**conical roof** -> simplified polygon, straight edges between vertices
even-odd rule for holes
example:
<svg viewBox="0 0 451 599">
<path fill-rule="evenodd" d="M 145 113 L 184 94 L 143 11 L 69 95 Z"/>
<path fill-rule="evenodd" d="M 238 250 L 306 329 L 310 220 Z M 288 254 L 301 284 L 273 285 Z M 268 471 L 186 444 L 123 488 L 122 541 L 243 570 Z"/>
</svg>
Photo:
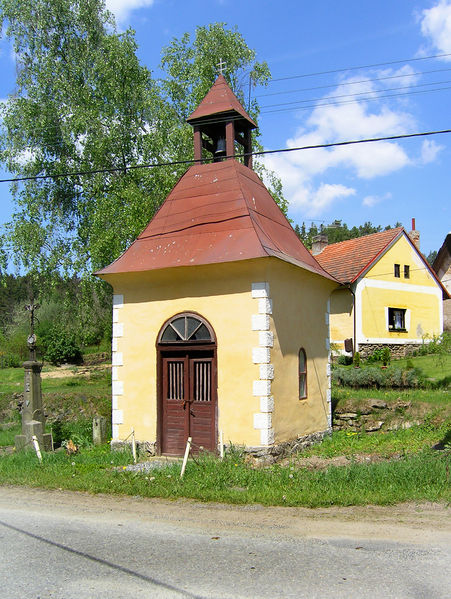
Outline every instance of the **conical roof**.
<svg viewBox="0 0 451 599">
<path fill-rule="evenodd" d="M 132 245 L 114 262 L 96 274 L 102 275 L 186 266 L 211 264 L 273 256 L 325 277 L 333 279 L 319 264 L 298 238 L 287 220 L 256 173 L 236 160 L 232 159 L 221 162 L 192 166 L 182 177 L 170 193 L 158 212 Z"/>
<path fill-rule="evenodd" d="M 187 119 L 187 122 L 192 123 L 200 119 L 215 115 L 219 115 L 223 113 L 235 112 L 242 116 L 253 128 L 257 127 L 256 123 L 251 119 L 244 109 L 235 95 L 232 91 L 223 75 L 219 75 L 207 94 L 199 105 Z"/>
</svg>

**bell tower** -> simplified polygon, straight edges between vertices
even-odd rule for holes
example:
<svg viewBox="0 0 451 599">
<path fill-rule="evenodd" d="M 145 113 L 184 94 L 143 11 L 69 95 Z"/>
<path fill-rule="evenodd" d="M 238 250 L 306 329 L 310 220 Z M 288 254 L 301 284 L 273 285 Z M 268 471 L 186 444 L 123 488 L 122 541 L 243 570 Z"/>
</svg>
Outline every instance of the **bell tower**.
<svg viewBox="0 0 451 599">
<path fill-rule="evenodd" d="M 204 162 L 202 152 L 203 148 L 210 153 L 214 162 L 232 158 L 236 155 L 235 144 L 243 148 L 237 154 L 244 154 L 244 165 L 252 169 L 252 148 L 251 131 L 258 126 L 248 115 L 225 80 L 224 76 L 220 74 L 207 94 L 195 111 L 186 119 L 194 128 L 194 159 L 200 163 Z"/>
</svg>

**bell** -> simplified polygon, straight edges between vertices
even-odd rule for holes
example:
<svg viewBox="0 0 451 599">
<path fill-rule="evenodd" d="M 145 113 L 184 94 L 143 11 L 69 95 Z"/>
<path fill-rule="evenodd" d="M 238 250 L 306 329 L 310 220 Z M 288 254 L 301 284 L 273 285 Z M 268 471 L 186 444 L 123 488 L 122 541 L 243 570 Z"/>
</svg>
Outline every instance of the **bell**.
<svg viewBox="0 0 451 599">
<path fill-rule="evenodd" d="M 217 141 L 216 148 L 214 154 L 215 159 L 222 158 L 220 157 L 226 156 L 226 141 L 224 137 L 219 137 Z"/>
</svg>

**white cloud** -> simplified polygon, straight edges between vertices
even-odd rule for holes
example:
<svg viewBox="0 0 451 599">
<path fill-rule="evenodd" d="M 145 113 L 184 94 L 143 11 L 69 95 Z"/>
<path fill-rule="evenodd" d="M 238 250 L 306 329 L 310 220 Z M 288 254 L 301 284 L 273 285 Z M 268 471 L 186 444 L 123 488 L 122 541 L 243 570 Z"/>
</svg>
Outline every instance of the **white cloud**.
<svg viewBox="0 0 451 599">
<path fill-rule="evenodd" d="M 437 4 L 429 9 L 422 10 L 421 26 L 421 30 L 424 36 L 427 37 L 437 51 L 441 53 L 451 53 L 451 0 L 440 0 Z M 451 60 L 451 56 L 447 56 L 446 60 Z"/>
<path fill-rule="evenodd" d="M 132 11 L 140 8 L 149 7 L 154 4 L 154 0 L 106 0 L 106 8 L 112 12 L 115 16 L 118 22 L 122 22 L 126 20 L 129 16 Z"/>
<path fill-rule="evenodd" d="M 374 195 L 370 195 L 365 197 L 362 202 L 362 205 L 368 207 L 372 207 L 392 197 L 392 193 L 388 192 L 387 193 L 381 196 Z"/>
<path fill-rule="evenodd" d="M 343 185 L 343 178 L 368 180 L 387 175 L 415 163 L 398 142 L 386 141 L 306 150 L 285 154 L 268 156 L 265 160 L 266 165 L 278 173 L 284 185 L 284 191 L 293 212 L 302 210 L 306 215 L 316 216 L 330 209 L 336 202 L 355 195 L 354 185 Z M 323 106 L 319 103 L 304 124 L 286 144 L 289 148 L 334 143 L 347 140 L 367 139 L 409 133 L 415 130 L 416 124 L 411 114 L 397 104 L 389 107 L 380 99 L 368 102 L 359 101 L 359 97 L 351 97 L 349 103 Z M 332 95 L 364 92 L 365 96 L 374 94 L 381 86 L 374 82 L 359 83 L 360 77 L 351 85 L 342 85 L 354 80 L 341 81 Z M 413 70 L 409 67 L 396 70 L 385 70 L 383 76 L 414 74 Z M 425 155 L 433 159 L 433 146 L 425 148 Z M 365 205 L 374 205 L 375 199 L 372 195 Z"/>
<path fill-rule="evenodd" d="M 427 140 L 427 139 L 423 141 L 421 152 L 421 163 L 426 164 L 430 163 L 434 161 L 437 155 L 444 147 L 438 144 L 432 140 Z"/>
</svg>

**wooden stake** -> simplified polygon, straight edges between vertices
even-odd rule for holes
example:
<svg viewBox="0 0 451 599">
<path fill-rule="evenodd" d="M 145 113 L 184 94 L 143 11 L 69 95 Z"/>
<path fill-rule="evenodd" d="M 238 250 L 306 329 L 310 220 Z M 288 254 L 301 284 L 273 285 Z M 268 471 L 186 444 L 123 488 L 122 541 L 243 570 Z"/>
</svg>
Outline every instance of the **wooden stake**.
<svg viewBox="0 0 451 599">
<path fill-rule="evenodd" d="M 137 460 L 136 445 L 134 428 L 133 427 L 131 432 L 132 442 L 132 447 L 133 461 L 136 465 Z"/>
<path fill-rule="evenodd" d="M 220 448 L 220 455 L 221 461 L 224 457 L 224 451 L 223 436 L 223 432 L 224 431 L 220 430 L 220 436 L 219 441 L 220 445 L 219 450 Z"/>
<path fill-rule="evenodd" d="M 190 450 L 191 447 L 192 437 L 188 437 L 184 456 L 182 466 L 180 477 L 181 478 L 183 478 Z"/>
<path fill-rule="evenodd" d="M 33 434 L 32 439 L 33 445 L 37 456 L 39 461 L 42 463 L 42 456 L 39 445 L 37 437 L 34 435 Z"/>
</svg>

